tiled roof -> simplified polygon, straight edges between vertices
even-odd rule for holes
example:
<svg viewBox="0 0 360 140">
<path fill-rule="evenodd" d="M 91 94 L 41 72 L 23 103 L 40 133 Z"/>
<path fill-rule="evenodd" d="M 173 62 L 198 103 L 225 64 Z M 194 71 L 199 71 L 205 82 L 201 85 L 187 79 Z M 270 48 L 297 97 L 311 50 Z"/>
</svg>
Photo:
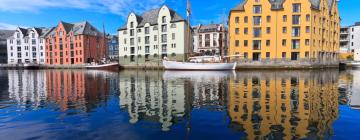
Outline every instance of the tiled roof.
<svg viewBox="0 0 360 140">
<path fill-rule="evenodd" d="M 273 11 L 274 10 L 284 9 L 283 8 L 283 3 L 287 0 L 269 0 L 270 4 L 271 3 Z M 244 9 L 244 5 L 246 4 L 247 0 L 244 0 L 234 8 L 233 7 L 232 11 L 243 11 Z M 320 2 L 322 1 L 318 0 L 309 0 L 311 4 L 311 7 L 315 9 L 319 9 L 320 7 Z M 333 3 L 337 0 L 328 0 L 328 5 L 330 10 L 332 9 Z"/>
<path fill-rule="evenodd" d="M 136 15 L 138 24 L 138 27 L 142 27 L 147 23 L 149 23 L 151 25 L 156 25 L 158 20 L 159 12 L 161 9 L 162 8 L 159 8 L 155 9 L 149 10 L 145 12 L 141 15 L 142 16 Z M 186 20 L 183 18 L 173 10 L 169 8 L 170 13 L 171 17 L 171 22 L 184 21 Z M 121 28 L 120 26 L 119 30 L 125 30 L 127 28 L 127 24 L 125 23 Z"/>
<path fill-rule="evenodd" d="M 40 27 L 28 28 L 24 28 L 18 27 L 18 28 L 22 34 L 23 34 L 25 38 L 28 37 L 29 37 L 29 33 L 34 29 L 37 33 L 39 36 L 43 36 L 45 32 L 46 33 L 49 29 L 48 28 Z M 7 37 L 9 38 L 13 38 L 13 36 L 12 36 L 15 32 L 16 31 L 15 29 L 11 36 Z"/>
<path fill-rule="evenodd" d="M 0 30 L 0 40 L 5 40 L 10 37 L 15 33 L 15 30 Z"/>
<path fill-rule="evenodd" d="M 65 29 L 66 33 L 73 32 L 75 36 L 76 35 L 84 35 L 99 36 L 103 36 L 103 33 L 101 32 L 93 26 L 88 22 L 87 21 L 76 23 L 68 23 L 61 21 L 61 22 Z M 51 28 L 46 34 L 45 32 L 45 36 L 51 35 L 55 36 L 56 32 L 56 26 L 55 28 Z"/>
</svg>

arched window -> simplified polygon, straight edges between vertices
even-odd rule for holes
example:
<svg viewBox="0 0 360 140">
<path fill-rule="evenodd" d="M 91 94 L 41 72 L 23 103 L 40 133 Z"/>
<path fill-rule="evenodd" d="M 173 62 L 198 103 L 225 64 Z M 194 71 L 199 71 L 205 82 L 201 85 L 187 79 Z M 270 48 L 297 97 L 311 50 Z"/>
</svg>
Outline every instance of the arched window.
<svg viewBox="0 0 360 140">
<path fill-rule="evenodd" d="M 171 56 L 174 57 L 176 56 L 176 53 L 172 53 Z"/>
<path fill-rule="evenodd" d="M 128 56 L 126 55 L 124 56 L 125 60 Z"/>
<path fill-rule="evenodd" d="M 166 23 L 166 16 L 163 16 L 162 19 L 162 23 Z"/>
<path fill-rule="evenodd" d="M 157 58 L 158 56 L 159 55 L 155 53 L 154 56 L 154 58 Z"/>
</svg>

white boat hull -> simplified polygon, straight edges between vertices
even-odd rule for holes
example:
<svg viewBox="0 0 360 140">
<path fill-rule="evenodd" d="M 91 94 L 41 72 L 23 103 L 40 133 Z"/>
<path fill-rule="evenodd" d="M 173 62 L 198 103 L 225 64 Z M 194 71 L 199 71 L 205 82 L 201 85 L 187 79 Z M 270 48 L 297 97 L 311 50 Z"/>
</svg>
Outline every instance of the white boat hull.
<svg viewBox="0 0 360 140">
<path fill-rule="evenodd" d="M 236 66 L 236 63 L 193 63 L 183 62 L 167 61 L 163 61 L 163 66 L 164 66 L 166 70 L 202 70 L 206 71 L 207 70 L 215 70 L 213 71 L 220 70 L 235 70 Z"/>
<path fill-rule="evenodd" d="M 351 66 L 354 67 L 359 68 L 360 66 L 360 62 L 351 62 Z"/>
</svg>

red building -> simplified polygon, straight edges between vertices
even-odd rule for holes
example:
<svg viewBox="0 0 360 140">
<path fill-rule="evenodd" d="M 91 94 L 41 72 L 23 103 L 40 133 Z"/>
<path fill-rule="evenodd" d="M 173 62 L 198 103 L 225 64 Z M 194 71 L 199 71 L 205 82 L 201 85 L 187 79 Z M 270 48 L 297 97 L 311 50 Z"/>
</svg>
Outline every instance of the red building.
<svg viewBox="0 0 360 140">
<path fill-rule="evenodd" d="M 58 65 L 65 64 L 81 64 L 95 62 L 100 62 L 102 58 L 106 58 L 107 40 L 104 36 L 104 34 L 98 30 L 88 22 L 72 23 L 66 23 L 61 21 L 58 26 L 51 29 L 51 31 L 46 34 L 46 64 Z"/>
</svg>

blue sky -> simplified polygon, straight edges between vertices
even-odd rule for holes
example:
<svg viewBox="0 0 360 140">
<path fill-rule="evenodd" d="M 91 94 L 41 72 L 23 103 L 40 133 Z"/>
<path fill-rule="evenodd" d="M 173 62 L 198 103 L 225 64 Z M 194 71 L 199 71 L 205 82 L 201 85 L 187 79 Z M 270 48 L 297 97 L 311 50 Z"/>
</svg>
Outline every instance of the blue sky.
<svg viewBox="0 0 360 140">
<path fill-rule="evenodd" d="M 88 21 L 98 28 L 102 30 L 103 23 L 105 24 L 106 32 L 116 34 L 117 28 L 123 25 L 129 12 L 133 11 L 139 14 L 146 10 L 155 8 L 165 4 L 176 11 L 185 18 L 186 14 L 186 0 L 0 0 L 0 28 L 6 29 L 9 28 L 16 28 L 17 26 L 30 27 L 47 27 L 56 26 L 60 20 L 68 22 L 73 22 Z M 217 23 L 222 22 L 227 19 L 227 17 L 229 10 L 237 5 L 242 0 L 191 0 L 192 16 L 192 24 L 207 24 L 212 22 Z M 339 7 L 340 13 L 342 17 L 342 25 L 351 25 L 355 22 L 360 20 L 360 9 L 357 8 L 360 4 L 360 0 L 341 0 Z"/>
</svg>

